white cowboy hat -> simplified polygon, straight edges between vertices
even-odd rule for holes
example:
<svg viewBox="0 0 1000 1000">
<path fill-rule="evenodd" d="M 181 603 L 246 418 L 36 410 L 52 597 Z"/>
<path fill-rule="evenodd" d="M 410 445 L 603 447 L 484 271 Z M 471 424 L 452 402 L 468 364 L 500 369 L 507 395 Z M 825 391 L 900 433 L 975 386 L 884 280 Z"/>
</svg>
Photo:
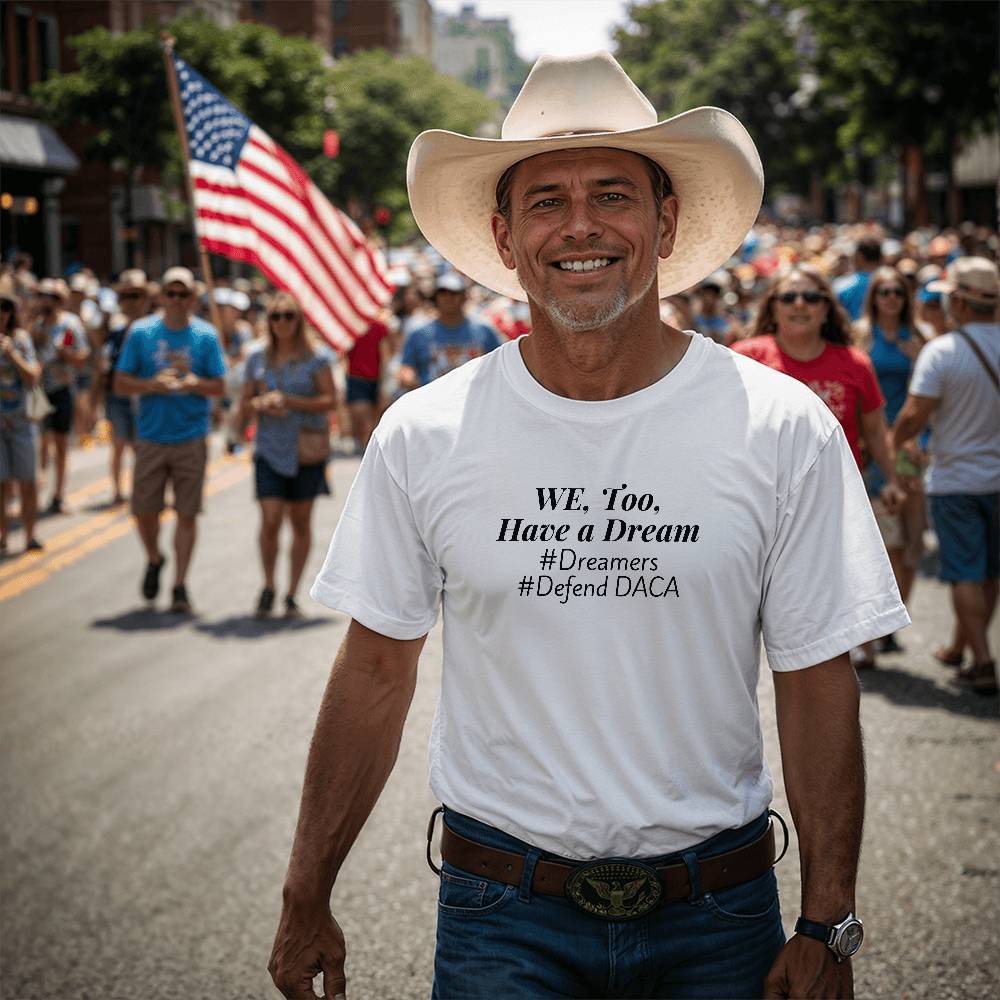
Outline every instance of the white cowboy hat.
<svg viewBox="0 0 1000 1000">
<path fill-rule="evenodd" d="M 607 147 L 639 153 L 659 163 L 666 171 L 679 201 L 678 227 L 672 255 L 659 263 L 659 296 L 664 297 L 689 288 L 725 263 L 739 246 L 757 216 L 763 193 L 763 173 L 757 149 L 743 125 L 727 111 L 710 107 L 697 108 L 658 123 L 655 110 L 608 52 L 598 52 L 569 58 L 543 57 L 535 64 L 503 124 L 500 139 L 473 138 L 442 130 L 425 131 L 414 140 L 408 159 L 407 180 L 411 211 L 424 236 L 455 268 L 481 284 L 511 298 L 527 301 L 516 275 L 502 264 L 492 238 L 490 219 L 496 208 L 496 185 L 504 171 L 518 161 L 542 153 L 563 149 Z"/>
</svg>

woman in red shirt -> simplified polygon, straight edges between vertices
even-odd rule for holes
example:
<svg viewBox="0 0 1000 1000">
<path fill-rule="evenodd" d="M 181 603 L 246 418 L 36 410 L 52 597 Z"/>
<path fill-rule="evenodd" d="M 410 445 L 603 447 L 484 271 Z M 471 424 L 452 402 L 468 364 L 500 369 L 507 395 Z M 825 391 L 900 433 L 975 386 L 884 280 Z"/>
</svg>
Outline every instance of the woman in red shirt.
<svg viewBox="0 0 1000 1000">
<path fill-rule="evenodd" d="M 881 493 L 886 509 L 894 513 L 907 498 L 895 475 L 884 410 L 884 400 L 867 353 L 850 345 L 850 322 L 823 275 L 809 264 L 798 264 L 775 280 L 762 300 L 750 338 L 732 344 L 733 351 L 749 356 L 806 384 L 823 399 L 842 426 L 860 470 L 864 465 L 861 445 L 881 469 L 893 470 Z M 873 643 L 855 664 L 859 669 L 874 667 Z"/>
</svg>

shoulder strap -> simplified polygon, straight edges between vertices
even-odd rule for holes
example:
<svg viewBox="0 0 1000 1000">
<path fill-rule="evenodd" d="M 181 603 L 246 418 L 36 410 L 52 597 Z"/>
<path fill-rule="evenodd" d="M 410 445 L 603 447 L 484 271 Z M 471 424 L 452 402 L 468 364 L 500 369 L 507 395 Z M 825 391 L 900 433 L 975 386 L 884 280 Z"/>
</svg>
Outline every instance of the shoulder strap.
<svg viewBox="0 0 1000 1000">
<path fill-rule="evenodd" d="M 980 348 L 964 328 L 959 328 L 955 332 L 959 334 L 971 348 L 987 373 L 995 388 L 1000 392 L 1000 380 L 997 375 L 993 370 Z"/>
</svg>

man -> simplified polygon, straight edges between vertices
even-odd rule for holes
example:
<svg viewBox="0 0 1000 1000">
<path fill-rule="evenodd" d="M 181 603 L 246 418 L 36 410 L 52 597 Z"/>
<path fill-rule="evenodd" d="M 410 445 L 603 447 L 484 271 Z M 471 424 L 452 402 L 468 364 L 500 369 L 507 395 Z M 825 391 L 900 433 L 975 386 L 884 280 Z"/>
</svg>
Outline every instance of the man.
<svg viewBox="0 0 1000 1000">
<path fill-rule="evenodd" d="M 920 433 L 929 420 L 932 426 L 931 459 L 925 479 L 931 515 L 939 543 L 940 578 L 950 584 L 957 626 L 952 644 L 935 654 L 944 661 L 961 667 L 965 646 L 971 647 L 974 662 L 959 671 L 958 681 L 981 695 L 995 695 L 998 689 L 995 662 L 989 647 L 987 628 L 996 607 L 1000 572 L 1000 338 L 997 310 L 1000 299 L 1000 280 L 996 264 L 982 257 L 959 257 L 949 266 L 944 280 L 930 284 L 928 292 L 941 293 L 954 330 L 927 343 L 917 358 L 906 401 L 892 429 L 896 447 Z"/>
<path fill-rule="evenodd" d="M 125 341 L 133 323 L 147 315 L 151 307 L 151 288 L 145 272 L 137 268 L 122 271 L 114 288 L 119 311 L 109 319 L 103 346 L 103 366 L 99 389 L 105 389 L 104 405 L 112 436 L 111 477 L 113 488 L 112 505 L 117 506 L 125 502 L 122 484 L 122 464 L 126 447 L 135 448 L 135 401 L 132 396 L 116 394 L 113 390 L 114 373 L 123 349 Z"/>
<path fill-rule="evenodd" d="M 167 482 L 171 482 L 177 521 L 174 537 L 175 572 L 170 611 L 188 615 L 193 611 L 185 584 L 196 535 L 196 516 L 200 513 L 207 457 L 206 437 L 209 430 L 210 400 L 223 394 L 224 361 L 214 327 L 192 315 L 196 289 L 194 275 L 185 267 L 172 267 L 164 275 L 162 283 L 163 313 L 135 321 L 119 358 L 112 387 L 117 395 L 140 395 L 133 490 L 131 507 L 148 561 L 140 589 L 146 599 L 153 602 L 159 593 L 159 578 L 165 559 L 159 548 L 159 525 Z"/>
<path fill-rule="evenodd" d="M 711 275 L 699 284 L 698 291 L 698 308 L 694 318 L 694 328 L 700 333 L 720 343 L 728 343 L 732 335 L 732 320 L 722 308 L 722 290 L 729 287 L 729 275 L 723 270 Z"/>
<path fill-rule="evenodd" d="M 55 477 L 52 498 L 45 512 L 51 514 L 67 513 L 63 498 L 67 471 L 69 434 L 73 427 L 77 378 L 88 362 L 90 350 L 85 330 L 79 317 L 64 308 L 69 296 L 68 286 L 62 279 L 45 278 L 38 285 L 38 316 L 31 330 L 36 356 L 42 365 L 43 386 L 54 410 L 44 420 L 39 465 L 44 472 L 48 467 L 50 447 L 55 447 Z"/>
<path fill-rule="evenodd" d="M 854 256 L 855 272 L 836 279 L 833 283 L 833 289 L 839 300 L 849 314 L 852 321 L 856 322 L 861 316 L 871 275 L 882 264 L 882 251 L 880 241 L 873 237 L 865 237 L 857 242 Z"/>
<path fill-rule="evenodd" d="M 87 363 L 77 374 L 74 407 L 74 429 L 79 443 L 86 448 L 92 444 L 92 433 L 96 419 L 98 390 L 94 387 L 95 368 L 100 358 L 100 349 L 106 318 L 96 301 L 100 291 L 100 284 L 88 268 L 74 273 L 69 279 L 66 309 L 79 319 L 87 336 L 89 353 Z"/>
<path fill-rule="evenodd" d="M 499 345 L 499 338 L 490 327 L 467 318 L 465 314 L 466 294 L 465 282 L 457 274 L 447 273 L 437 277 L 433 299 L 437 317 L 427 325 L 412 332 L 405 341 L 397 379 L 401 388 L 408 390 L 428 383 L 468 361 L 491 351 Z"/>
<path fill-rule="evenodd" d="M 430 244 L 479 283 L 530 305 L 533 332 L 404 397 L 389 409 L 373 436 L 313 594 L 354 618 L 334 666 L 314 736 L 270 971 L 286 997 L 311 997 L 310 978 L 323 971 L 327 997 L 345 991 L 343 936 L 328 907 L 331 888 L 393 765 L 426 633 L 444 607 L 444 679 L 431 745 L 431 786 L 445 806 L 434 997 L 761 996 L 813 996 L 849 996 L 861 924 L 852 916 L 864 790 L 857 682 L 846 652 L 907 622 L 853 457 L 835 419 L 810 389 L 708 340 L 661 324 L 657 300 L 695 284 L 730 258 L 756 216 L 764 187 L 759 158 L 746 130 L 727 112 L 704 107 L 658 124 L 655 111 L 609 54 L 538 61 L 506 119 L 501 142 L 425 132 L 411 150 L 407 179 L 413 213 Z M 773 872 L 774 836 L 766 815 L 771 791 L 755 697 L 761 632 L 774 675 L 785 780 L 801 847 L 805 925 L 784 944 Z"/>
</svg>

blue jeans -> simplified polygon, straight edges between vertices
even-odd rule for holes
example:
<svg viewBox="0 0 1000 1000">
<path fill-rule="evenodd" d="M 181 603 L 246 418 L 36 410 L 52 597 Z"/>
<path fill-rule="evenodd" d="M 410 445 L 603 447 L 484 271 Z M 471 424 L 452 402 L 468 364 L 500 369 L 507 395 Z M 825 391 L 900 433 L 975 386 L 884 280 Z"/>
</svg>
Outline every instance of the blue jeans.
<svg viewBox="0 0 1000 1000">
<path fill-rule="evenodd" d="M 528 998 L 760 998 L 764 979 L 785 940 L 781 922 L 776 879 L 772 869 L 749 882 L 709 894 L 696 885 L 691 898 L 668 902 L 640 918 L 625 922 L 608 921 L 582 912 L 566 897 L 533 894 L 529 887 L 537 859 L 563 860 L 473 819 L 445 809 L 444 820 L 456 833 L 485 845 L 528 855 L 521 887 L 488 880 L 445 863 L 441 871 L 433 1000 L 524 1000 Z M 722 853 L 751 842 L 766 830 L 767 814 L 740 829 L 721 833 L 685 852 L 644 860 L 655 865 L 683 861 L 694 871 L 694 858 Z"/>
</svg>

